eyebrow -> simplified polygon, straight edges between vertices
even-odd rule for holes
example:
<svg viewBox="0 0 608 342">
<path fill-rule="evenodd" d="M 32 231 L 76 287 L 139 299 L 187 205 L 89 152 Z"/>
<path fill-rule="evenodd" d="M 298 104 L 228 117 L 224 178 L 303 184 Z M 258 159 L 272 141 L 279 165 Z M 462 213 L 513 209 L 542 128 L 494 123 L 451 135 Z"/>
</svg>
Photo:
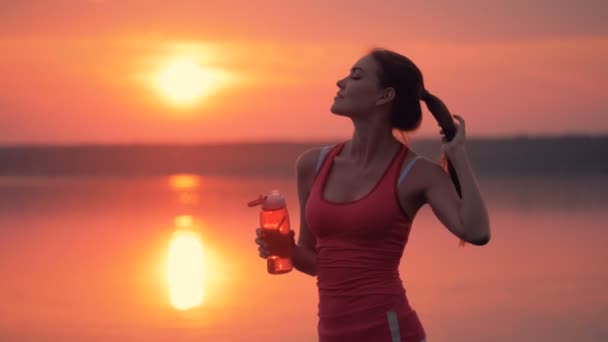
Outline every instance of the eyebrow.
<svg viewBox="0 0 608 342">
<path fill-rule="evenodd" d="M 355 67 L 351 68 L 351 73 L 356 71 L 360 71 L 363 72 L 363 69 L 359 67 Z"/>
</svg>

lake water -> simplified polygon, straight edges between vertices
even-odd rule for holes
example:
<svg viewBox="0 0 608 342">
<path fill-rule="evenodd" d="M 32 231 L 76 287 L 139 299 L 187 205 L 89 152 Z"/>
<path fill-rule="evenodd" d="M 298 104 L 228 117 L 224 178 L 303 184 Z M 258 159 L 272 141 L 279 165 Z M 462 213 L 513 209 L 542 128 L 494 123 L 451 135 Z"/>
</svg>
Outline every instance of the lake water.
<svg viewBox="0 0 608 342">
<path fill-rule="evenodd" d="M 259 208 L 248 208 L 246 202 L 276 187 L 286 195 L 293 229 L 298 229 L 299 215 L 295 180 L 291 178 L 229 178 L 196 176 L 138 178 L 0 177 L 0 341 L 316 341 L 318 299 L 315 278 L 297 271 L 277 276 L 267 274 L 265 260 L 259 258 L 254 240 Z M 427 206 L 417 216 L 399 269 L 411 304 L 417 312 L 431 341 L 608 341 L 608 178 L 581 178 L 552 179 L 480 179 L 480 184 L 488 205 L 492 227 L 492 241 L 485 247 L 458 247 L 458 239 L 440 224 Z M 203 244 L 205 269 L 202 305 L 182 312 L 171 305 L 167 277 L 168 244 L 185 217 L 190 229 L 197 231 Z"/>
</svg>

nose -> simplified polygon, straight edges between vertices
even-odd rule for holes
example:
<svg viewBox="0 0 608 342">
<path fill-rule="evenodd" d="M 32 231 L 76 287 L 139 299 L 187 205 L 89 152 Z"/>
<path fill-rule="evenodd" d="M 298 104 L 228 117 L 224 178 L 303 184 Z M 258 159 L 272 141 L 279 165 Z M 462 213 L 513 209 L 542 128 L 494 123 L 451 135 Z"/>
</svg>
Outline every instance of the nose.
<svg viewBox="0 0 608 342">
<path fill-rule="evenodd" d="M 338 80 L 336 84 L 340 89 L 343 89 L 344 87 L 344 82 L 345 78 Z"/>
</svg>

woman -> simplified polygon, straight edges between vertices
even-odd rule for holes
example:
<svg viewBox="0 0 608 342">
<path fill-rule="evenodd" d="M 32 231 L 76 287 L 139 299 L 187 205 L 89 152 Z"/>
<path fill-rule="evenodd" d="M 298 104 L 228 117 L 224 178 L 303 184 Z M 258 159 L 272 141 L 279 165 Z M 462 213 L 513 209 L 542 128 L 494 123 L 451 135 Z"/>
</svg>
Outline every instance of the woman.
<svg viewBox="0 0 608 342">
<path fill-rule="evenodd" d="M 407 58 L 389 50 L 375 49 L 355 63 L 349 75 L 336 83 L 339 88 L 330 112 L 351 118 L 355 128 L 352 139 L 333 146 L 305 151 L 297 160 L 297 180 L 301 217 L 298 244 L 293 241 L 292 260 L 296 270 L 318 277 L 317 283 L 319 292 L 318 331 L 320 341 L 398 341 L 417 342 L 426 341 L 426 334 L 414 310 L 410 307 L 399 275 L 398 268 L 415 215 L 424 204 L 429 204 L 433 212 L 449 231 L 465 242 L 480 246 L 487 244 L 490 239 L 489 218 L 465 149 L 465 123 L 461 116 L 454 115 L 460 124 L 455 124 L 443 103 L 425 90 L 421 71 Z M 424 101 L 442 127 L 444 153 L 451 171 L 447 173 L 440 164 L 419 156 L 396 138 L 394 132 L 414 131 L 420 126 L 421 114 L 420 101 Z M 262 259 L 272 254 L 276 242 L 262 239 L 259 227 L 256 240 Z M 453 130 L 453 140 L 446 139 L 444 131 Z"/>
</svg>

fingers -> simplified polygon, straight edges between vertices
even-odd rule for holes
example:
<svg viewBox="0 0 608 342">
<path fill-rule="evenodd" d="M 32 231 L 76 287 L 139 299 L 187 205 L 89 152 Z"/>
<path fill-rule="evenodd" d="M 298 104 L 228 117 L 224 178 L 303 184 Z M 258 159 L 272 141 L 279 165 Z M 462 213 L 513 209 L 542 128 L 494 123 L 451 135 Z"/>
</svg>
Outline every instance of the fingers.
<svg viewBox="0 0 608 342">
<path fill-rule="evenodd" d="M 259 255 L 261 258 L 265 259 L 270 255 L 267 249 L 267 245 L 262 239 L 262 233 L 261 228 L 256 228 L 256 236 L 255 243 L 259 245 L 258 249 Z"/>
<path fill-rule="evenodd" d="M 265 239 L 262 236 L 262 232 L 261 228 L 256 228 L 256 237 L 253 241 L 259 246 L 258 249 L 260 257 L 266 258 L 272 254 L 281 255 L 288 254 L 290 249 L 295 245 L 294 236 L 295 238 L 295 232 L 292 230 L 290 230 L 288 235 L 284 237 L 281 233 L 279 236 L 275 236 L 271 235 Z"/>
<path fill-rule="evenodd" d="M 268 257 L 270 254 L 265 243 L 259 238 L 258 237 L 255 241 L 259 246 L 258 248 L 259 256 L 264 259 Z"/>
<path fill-rule="evenodd" d="M 256 229 L 256 234 L 255 243 L 262 247 L 266 248 L 267 246 L 265 242 L 262 237 L 261 229 L 259 228 Z"/>
<path fill-rule="evenodd" d="M 462 127 L 464 130 L 465 122 L 461 115 L 454 114 L 454 119 L 455 117 L 457 121 L 458 120 L 460 127 Z"/>
<path fill-rule="evenodd" d="M 465 122 L 461 115 L 457 115 L 459 114 L 454 114 L 453 117 L 458 121 L 453 124 L 456 126 L 456 131 L 457 133 L 463 131 L 465 126 Z M 440 128 L 440 132 L 439 130 L 440 135 L 441 135 L 445 136 L 444 129 L 439 126 Z"/>
<path fill-rule="evenodd" d="M 254 242 L 260 246 L 260 247 L 267 248 L 267 244 L 266 243 L 261 237 L 257 237 L 254 241 L 256 241 Z"/>
<path fill-rule="evenodd" d="M 270 255 L 268 251 L 263 247 L 260 246 L 258 249 L 259 253 L 259 256 L 264 259 L 265 259 Z"/>
<path fill-rule="evenodd" d="M 259 237 L 254 240 L 258 245 L 263 247 L 267 247 L 266 243 L 262 240 L 263 239 Z"/>
</svg>

